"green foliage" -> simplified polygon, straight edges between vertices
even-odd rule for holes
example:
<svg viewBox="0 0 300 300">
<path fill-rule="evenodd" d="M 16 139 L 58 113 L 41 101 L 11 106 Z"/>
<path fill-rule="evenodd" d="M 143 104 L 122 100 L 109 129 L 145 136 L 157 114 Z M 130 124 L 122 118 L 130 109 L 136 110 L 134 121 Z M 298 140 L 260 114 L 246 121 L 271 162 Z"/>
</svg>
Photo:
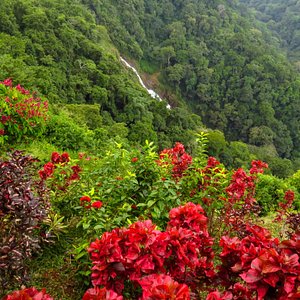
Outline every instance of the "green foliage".
<svg viewBox="0 0 300 300">
<path fill-rule="evenodd" d="M 275 211 L 278 209 L 278 204 L 283 201 L 285 193 L 288 190 L 298 191 L 295 193 L 295 197 L 294 208 L 299 209 L 299 205 L 300 197 L 299 191 L 296 185 L 293 185 L 297 182 L 293 179 L 289 180 L 285 180 L 269 175 L 260 174 L 256 186 L 256 191 L 255 195 L 256 199 L 261 207 L 261 214 L 265 215 Z M 291 178 L 295 178 L 298 176 L 293 177 Z"/>
<path fill-rule="evenodd" d="M 3 83 L 0 83 L 0 110 L 1 114 L 0 129 L 0 145 L 7 141 L 11 142 L 16 141 L 20 142 L 23 138 L 29 137 L 40 136 L 44 131 L 48 110 L 48 101 L 42 100 L 20 86 L 13 87 L 10 79 L 6 79 Z"/>
<path fill-rule="evenodd" d="M 275 38 L 268 38 L 269 32 L 247 14 L 239 14 L 238 5 L 232 2 L 223 4 L 222 9 L 213 2 L 191 0 L 179 4 L 172 1 L 129 1 L 125 4 L 108 1 L 87 0 L 83 2 L 93 8 L 101 24 L 105 25 L 111 38 L 121 51 L 138 60 L 142 54 L 141 65 L 159 65 L 161 82 L 171 87 L 178 97 L 185 100 L 202 119 L 206 126 L 223 131 L 229 141 L 241 141 L 259 146 L 274 145 L 280 157 L 289 158 L 296 155 L 296 150 L 300 144 L 298 135 L 299 123 L 297 108 L 297 97 L 300 87 L 298 77 L 285 57 L 279 52 Z M 287 5 L 280 3 L 281 8 Z M 261 5 L 256 0 L 254 4 Z"/>
<path fill-rule="evenodd" d="M 253 0 L 249 1 L 241 0 L 244 5 L 254 9 L 257 11 L 254 11 L 256 18 L 265 23 L 266 23 L 267 27 L 275 33 L 277 38 L 280 39 L 281 46 L 287 49 L 289 58 L 295 63 L 296 67 L 298 63 L 300 58 L 300 37 L 299 32 L 298 25 L 300 21 L 299 12 L 300 7 L 298 1 L 288 0 L 283 2 L 279 0 L 267 0 L 259 1 Z"/>
<path fill-rule="evenodd" d="M 62 110 L 58 115 L 52 115 L 49 120 L 47 124 L 45 135 L 45 139 L 50 143 L 57 146 L 64 150 L 69 149 L 73 150 L 77 150 L 92 147 L 94 143 L 94 133 L 88 129 L 86 125 L 81 125 L 74 122 L 75 121 Z"/>
</svg>

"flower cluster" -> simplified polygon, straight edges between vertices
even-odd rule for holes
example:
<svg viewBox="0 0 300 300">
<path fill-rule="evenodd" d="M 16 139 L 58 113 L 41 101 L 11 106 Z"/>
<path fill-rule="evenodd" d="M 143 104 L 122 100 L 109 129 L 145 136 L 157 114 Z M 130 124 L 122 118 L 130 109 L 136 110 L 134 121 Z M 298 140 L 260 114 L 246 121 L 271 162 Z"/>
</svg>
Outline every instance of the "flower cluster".
<svg viewBox="0 0 300 300">
<path fill-rule="evenodd" d="M 123 300 L 123 296 L 119 295 L 113 291 L 112 290 L 108 290 L 105 288 L 101 288 L 95 287 L 97 288 L 91 288 L 87 290 L 82 299 L 83 300 Z"/>
<path fill-rule="evenodd" d="M 294 201 L 295 195 L 295 193 L 291 190 L 289 190 L 285 192 L 284 198 L 285 202 L 280 202 L 279 205 L 280 209 L 278 211 L 277 215 L 275 219 L 277 221 L 282 221 L 284 215 L 289 215 L 288 211 L 292 206 Z"/>
<path fill-rule="evenodd" d="M 88 196 L 84 196 L 80 198 L 80 205 L 86 208 L 87 209 L 88 209 L 92 207 L 96 209 L 100 209 L 102 207 L 103 203 L 100 201 L 95 201 L 91 203 L 91 198 Z"/>
<path fill-rule="evenodd" d="M 54 164 L 61 164 L 68 163 L 70 160 L 69 154 L 66 152 L 62 153 L 61 155 L 57 152 L 53 152 L 51 155 L 51 162 Z"/>
<path fill-rule="evenodd" d="M 2 93 L 0 95 L 0 113 L 1 117 L 0 122 L 0 136 L 21 139 L 22 136 L 27 135 L 35 136 L 40 134 L 44 126 L 47 119 L 48 107 L 48 102 L 40 99 L 19 85 L 13 87 L 11 78 L 0 83 Z"/>
<path fill-rule="evenodd" d="M 47 294 L 45 289 L 43 289 L 40 291 L 33 287 L 29 288 L 28 288 L 17 291 L 15 291 L 8 295 L 3 298 L 3 300 L 53 300 L 53 298 L 49 295 Z"/>
<path fill-rule="evenodd" d="M 247 175 L 245 171 L 241 168 L 237 169 L 239 170 L 236 170 L 232 177 L 231 183 L 226 190 L 226 191 L 229 196 L 229 202 L 234 203 L 243 199 L 245 200 L 245 203 L 249 203 L 249 204 L 253 203 L 254 199 L 254 190 L 255 186 L 254 179 L 252 176 Z"/>
<path fill-rule="evenodd" d="M 115 229 L 110 232 L 105 232 L 101 238 L 91 243 L 88 250 L 93 263 L 92 272 L 92 282 L 95 287 L 104 286 L 107 290 L 112 290 L 119 294 L 123 291 L 125 282 L 129 280 L 140 284 L 143 289 L 143 299 L 151 299 L 148 293 L 159 293 L 156 286 L 156 283 L 162 282 L 166 285 L 164 292 L 166 295 L 172 291 L 176 294 L 178 293 L 178 299 L 189 299 L 187 295 L 187 287 L 179 285 L 176 281 L 187 284 L 191 286 L 202 277 L 203 283 L 214 276 L 212 259 L 214 255 L 211 246 L 213 242 L 207 231 L 207 219 L 201 206 L 189 203 L 184 206 L 170 210 L 170 220 L 165 232 L 156 230 L 156 226 L 150 220 L 134 222 L 128 229 Z M 152 290 L 146 289 L 147 283 L 151 281 L 155 282 L 152 286 Z M 169 276 L 158 276 L 158 274 L 164 274 Z M 176 299 L 167 297 L 159 299 Z"/>
<path fill-rule="evenodd" d="M 243 278 L 249 290 L 256 293 L 258 300 L 267 299 L 297 299 L 300 286 L 299 275 L 300 275 L 299 252 L 300 248 L 299 245 L 300 235 L 295 235 L 289 240 L 280 243 L 278 239 L 274 239 L 266 229 L 255 225 L 248 225 L 247 228 L 248 235 L 241 240 L 237 238 L 222 237 L 220 244 L 223 250 L 221 254 L 222 264 L 220 268 L 220 274 L 227 286 L 229 286 L 235 282 L 237 277 Z"/>
<path fill-rule="evenodd" d="M 264 173 L 264 169 L 268 168 L 268 164 L 259 160 L 253 160 L 251 163 L 250 175 L 251 174 L 258 174 L 258 173 L 262 174 Z"/>
<path fill-rule="evenodd" d="M 190 300 L 190 295 L 188 286 L 185 284 L 180 284 L 172 279 L 170 276 L 163 274 L 152 274 L 142 278 L 138 283 L 142 286 L 143 292 L 143 296 L 142 294 L 141 300 L 155 299 L 186 300 Z"/>
<path fill-rule="evenodd" d="M 161 165 L 164 165 L 169 166 L 171 163 L 172 167 L 172 175 L 174 178 L 178 178 L 182 177 L 184 173 L 192 162 L 192 157 L 185 152 L 185 148 L 184 147 L 181 143 L 177 142 L 174 147 L 175 148 L 168 149 L 164 149 L 160 154 L 160 160 L 157 162 Z"/>
<path fill-rule="evenodd" d="M 61 155 L 57 152 L 53 152 L 51 156 L 51 161 L 47 163 L 43 166 L 43 169 L 38 171 L 41 181 L 45 181 L 49 178 L 53 177 L 56 169 L 60 175 L 60 177 L 63 177 L 62 181 L 62 185 L 58 186 L 59 189 L 63 191 L 70 185 L 72 181 L 81 179 L 80 178 L 79 173 L 82 171 L 79 165 L 76 165 L 70 166 L 70 157 L 68 153 L 66 152 L 62 153 Z"/>
</svg>

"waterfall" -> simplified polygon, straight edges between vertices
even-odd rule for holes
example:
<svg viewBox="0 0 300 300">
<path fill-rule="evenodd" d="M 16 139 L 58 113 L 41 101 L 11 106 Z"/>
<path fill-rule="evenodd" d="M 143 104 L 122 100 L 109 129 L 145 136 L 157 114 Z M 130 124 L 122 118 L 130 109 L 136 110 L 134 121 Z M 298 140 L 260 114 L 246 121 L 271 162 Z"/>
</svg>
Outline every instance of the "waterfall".
<svg viewBox="0 0 300 300">
<path fill-rule="evenodd" d="M 154 90 L 150 89 L 147 88 L 139 74 L 136 69 L 127 62 L 124 58 L 120 57 L 121 62 L 125 64 L 125 66 L 129 68 L 135 73 L 138 78 L 139 81 L 143 88 L 147 90 L 148 93 L 151 97 L 160 101 L 162 101 L 161 97 L 157 94 Z M 171 107 L 168 103 L 166 107 L 169 109 L 171 109 Z"/>
</svg>

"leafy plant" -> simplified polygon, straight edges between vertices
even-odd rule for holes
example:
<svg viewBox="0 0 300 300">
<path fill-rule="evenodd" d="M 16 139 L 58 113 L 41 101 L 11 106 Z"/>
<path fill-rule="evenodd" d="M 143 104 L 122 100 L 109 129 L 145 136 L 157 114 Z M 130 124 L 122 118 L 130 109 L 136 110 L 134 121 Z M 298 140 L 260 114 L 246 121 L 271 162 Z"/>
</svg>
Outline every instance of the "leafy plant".
<svg viewBox="0 0 300 300">
<path fill-rule="evenodd" d="M 8 160 L 0 160 L 0 242 L 0 283 L 4 286 L 10 285 L 13 282 L 25 282 L 27 278 L 26 259 L 31 258 L 34 253 L 39 250 L 43 237 L 43 233 L 41 227 L 47 215 L 49 208 L 46 189 L 43 183 L 37 182 L 34 178 L 34 164 L 36 160 L 29 156 L 24 156 L 20 151 L 16 151 L 10 155 Z"/>
<path fill-rule="evenodd" d="M 36 300 L 53 300 L 53 298 L 49 295 L 47 294 L 45 289 L 40 290 L 40 291 L 33 287 L 29 288 L 28 288 L 17 291 L 15 291 L 8 295 L 3 298 L 3 300 L 25 300 L 29 299 Z"/>
<path fill-rule="evenodd" d="M 0 126 L 0 144 L 3 144 L 7 140 L 11 141 L 15 140 L 19 141 L 26 136 L 37 136 L 42 134 L 45 128 L 46 122 L 48 115 L 48 102 L 37 97 L 35 93 L 32 94 L 19 85 L 13 87 L 11 79 L 7 79 L 0 83 L 0 111 L 1 115 Z"/>
</svg>

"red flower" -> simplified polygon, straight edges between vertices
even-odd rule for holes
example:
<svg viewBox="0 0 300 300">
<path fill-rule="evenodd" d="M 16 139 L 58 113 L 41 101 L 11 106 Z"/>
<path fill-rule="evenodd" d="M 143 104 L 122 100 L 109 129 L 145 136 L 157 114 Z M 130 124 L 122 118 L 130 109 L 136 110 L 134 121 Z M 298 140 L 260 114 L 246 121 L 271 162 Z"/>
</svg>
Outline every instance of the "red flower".
<svg viewBox="0 0 300 300">
<path fill-rule="evenodd" d="M 101 201 L 97 201 L 92 203 L 92 207 L 98 209 L 102 207 L 102 202 Z"/>
<path fill-rule="evenodd" d="M 88 196 L 84 196 L 80 198 L 80 201 L 83 202 L 91 202 L 91 198 Z"/>
<path fill-rule="evenodd" d="M 74 165 L 76 166 L 72 166 L 71 169 L 73 170 L 74 174 L 77 174 L 83 170 L 78 166 L 80 165 Z"/>
<path fill-rule="evenodd" d="M 226 292 L 222 295 L 217 291 L 216 291 L 209 293 L 209 294 L 206 299 L 207 300 L 232 300 L 233 298 L 232 299 L 232 294 L 230 292 Z"/>
<path fill-rule="evenodd" d="M 16 291 L 15 291 L 8 295 L 3 298 L 2 300 L 53 300 L 53 299 L 50 295 L 46 294 L 46 290 L 44 289 L 43 289 L 40 291 L 33 287 L 25 289 L 22 290 Z"/>
<path fill-rule="evenodd" d="M 250 174 L 255 174 L 262 173 L 260 174 L 264 173 L 264 169 L 268 168 L 268 164 L 263 162 L 259 160 L 254 160 L 251 162 L 252 168 L 250 170 Z"/>
<path fill-rule="evenodd" d="M 214 168 L 221 163 L 214 157 L 209 157 L 207 163 L 207 168 Z"/>
<path fill-rule="evenodd" d="M 6 79 L 2 82 L 1 83 L 7 86 L 12 87 L 12 80 L 13 79 L 10 78 Z"/>
<path fill-rule="evenodd" d="M 111 290 L 106 290 L 106 288 L 100 288 L 102 289 L 95 287 L 97 288 L 91 288 L 87 290 L 82 299 L 83 300 L 123 300 L 123 296 L 119 295 L 113 291 Z"/>
<path fill-rule="evenodd" d="M 71 161 L 70 160 L 69 154 L 67 152 L 63 152 L 65 153 L 62 153 L 61 158 L 61 162 L 64 163 Z"/>
<path fill-rule="evenodd" d="M 185 152 L 184 146 L 180 143 L 177 142 L 174 147 L 175 148 L 168 149 L 164 149 L 160 154 L 160 159 L 157 163 L 162 166 L 164 166 L 173 165 L 172 172 L 172 176 L 175 178 L 180 178 L 184 175 L 184 171 L 188 169 L 188 167 L 192 162 L 192 157 Z"/>
<path fill-rule="evenodd" d="M 0 129 L 0 135 L 4 135 L 5 133 L 4 129 Z"/>
<path fill-rule="evenodd" d="M 53 152 L 51 156 L 51 159 L 52 163 L 57 164 L 61 162 L 61 158 L 59 153 L 57 152 Z"/>
<path fill-rule="evenodd" d="M 141 300 L 159 299 L 190 300 L 189 287 L 185 284 L 181 284 L 173 280 L 170 276 L 162 274 L 153 274 L 142 278 L 139 280 L 140 286 L 141 284 L 143 290 L 143 294 Z"/>
<path fill-rule="evenodd" d="M 77 173 L 73 173 L 69 178 L 70 181 L 75 180 L 79 180 L 80 178 L 80 177 Z"/>
<path fill-rule="evenodd" d="M 38 172 L 40 177 L 42 180 L 46 180 L 47 178 L 52 176 L 54 172 L 55 168 L 54 164 L 51 162 L 46 163 L 43 167 L 43 170 L 41 170 Z"/>
<path fill-rule="evenodd" d="M 285 192 L 285 194 L 284 198 L 288 203 L 292 203 L 294 201 L 295 193 L 291 190 L 289 190 Z"/>
<path fill-rule="evenodd" d="M 131 162 L 135 163 L 136 161 L 137 163 L 138 159 L 137 157 L 133 157 L 131 160 Z"/>
</svg>

